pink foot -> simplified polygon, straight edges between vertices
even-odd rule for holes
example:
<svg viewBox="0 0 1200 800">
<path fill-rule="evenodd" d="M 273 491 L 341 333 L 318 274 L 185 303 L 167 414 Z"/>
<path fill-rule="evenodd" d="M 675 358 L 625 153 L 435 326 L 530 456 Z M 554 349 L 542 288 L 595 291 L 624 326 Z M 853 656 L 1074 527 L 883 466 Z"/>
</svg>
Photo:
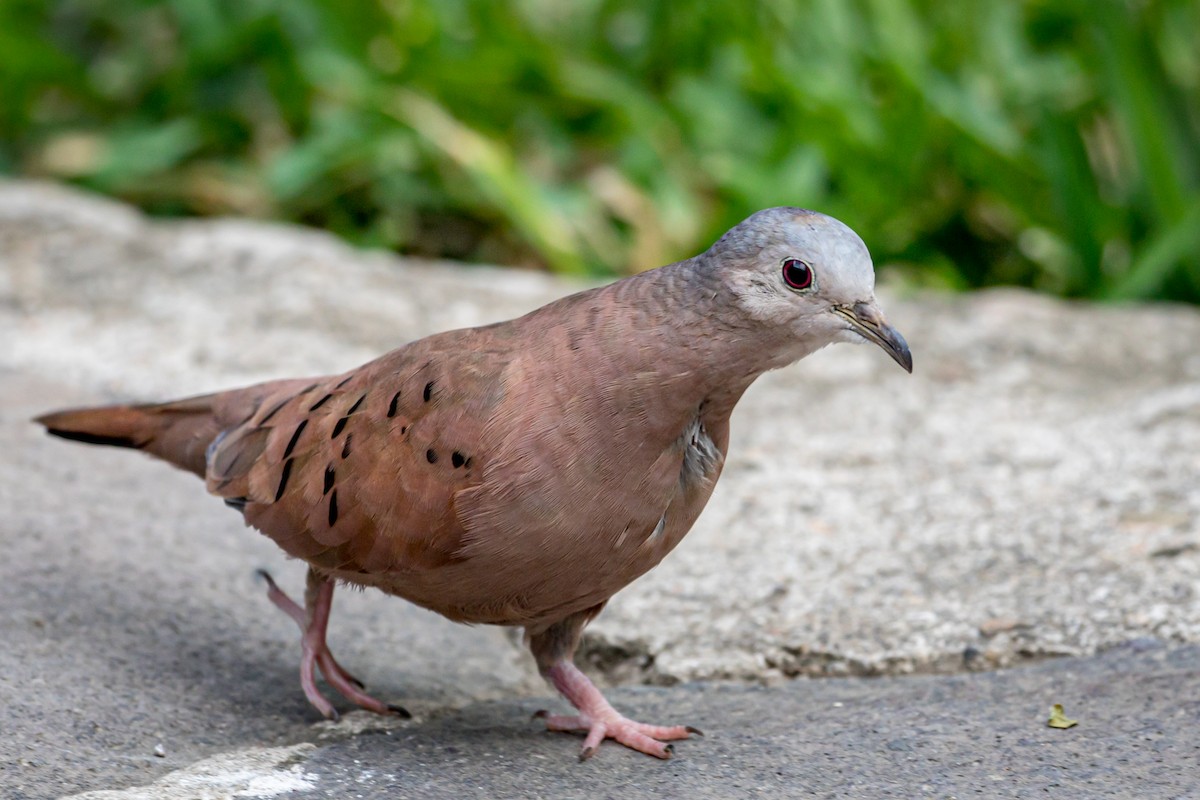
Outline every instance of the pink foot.
<svg viewBox="0 0 1200 800">
<path fill-rule="evenodd" d="M 328 683 L 344 697 L 362 708 L 383 715 L 397 715 L 408 719 L 412 716 L 405 708 L 384 703 L 365 693 L 363 683 L 340 666 L 329 649 L 325 639 L 334 586 L 333 582 L 316 577 L 310 570 L 309 590 L 306 594 L 307 612 L 282 591 L 267 572 L 260 570 L 260 574 L 268 583 L 268 597 L 273 603 L 296 621 L 302 632 L 302 654 L 300 674 L 302 688 L 309 702 L 326 718 L 336 720 L 339 714 L 316 687 L 315 668 L 319 668 Z"/>
<path fill-rule="evenodd" d="M 535 717 L 543 719 L 548 730 L 554 731 L 587 733 L 580 755 L 580 760 L 586 760 L 592 756 L 605 738 L 611 738 L 637 751 L 663 759 L 669 759 L 674 751 L 673 746 L 664 742 L 689 738 L 692 734 L 703 735 L 701 731 L 691 726 L 661 726 L 642 723 L 627 718 L 614 711 L 602 718 L 594 719 L 588 715 L 569 716 L 548 714 L 544 711 L 536 712 Z"/>
<path fill-rule="evenodd" d="M 675 751 L 669 741 L 689 738 L 692 734 L 703 735 L 701 731 L 691 726 L 661 726 L 642 723 L 630 719 L 617 712 L 588 678 L 569 661 L 564 659 L 554 664 L 547 675 L 553 684 L 580 712 L 577 716 L 553 715 L 541 710 L 533 716 L 544 719 L 547 730 L 587 733 L 579 756 L 581 761 L 592 757 L 605 738 L 611 738 L 637 751 L 663 759 L 669 759 Z"/>
</svg>

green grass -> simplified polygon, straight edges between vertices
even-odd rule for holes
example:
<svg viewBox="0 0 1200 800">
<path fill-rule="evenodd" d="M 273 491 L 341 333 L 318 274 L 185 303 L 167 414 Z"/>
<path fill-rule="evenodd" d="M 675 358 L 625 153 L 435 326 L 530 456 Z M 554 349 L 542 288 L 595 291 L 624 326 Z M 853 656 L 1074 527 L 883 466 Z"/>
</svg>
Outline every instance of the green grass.
<svg viewBox="0 0 1200 800">
<path fill-rule="evenodd" d="M 1200 300 L 1200 7 L 1196 0 L 977 0 L 967 3 L 898 0 L 763 0 L 754 4 L 613 0 L 494 2 L 395 0 L 6 0 L 0 8 L 0 171 L 68 180 L 166 214 L 242 214 L 324 226 L 357 243 L 426 255 L 542 266 L 564 272 L 627 273 L 698 252 L 730 225 L 760 207 L 793 203 L 835 214 L 864 234 L 877 259 L 916 282 L 955 288 L 1014 283 L 1074 297 Z"/>
</svg>

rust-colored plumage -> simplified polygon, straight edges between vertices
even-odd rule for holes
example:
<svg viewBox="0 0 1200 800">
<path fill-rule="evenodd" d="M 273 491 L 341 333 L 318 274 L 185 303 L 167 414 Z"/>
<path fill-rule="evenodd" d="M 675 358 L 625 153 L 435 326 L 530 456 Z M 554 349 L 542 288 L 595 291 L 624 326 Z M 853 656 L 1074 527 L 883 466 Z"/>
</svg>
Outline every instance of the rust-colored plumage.
<svg viewBox="0 0 1200 800">
<path fill-rule="evenodd" d="M 247 522 L 311 567 L 304 609 L 273 586 L 271 598 L 305 630 L 301 680 L 311 701 L 327 716 L 335 712 L 312 683 L 315 666 L 347 697 L 372 711 L 389 711 L 337 665 L 323 640 L 334 581 L 373 586 L 460 621 L 524 626 L 541 670 L 580 711 L 579 717 L 547 717 L 550 729 L 586 731 L 585 756 L 607 736 L 662 758 L 671 751 L 664 741 L 686 737 L 691 729 L 641 725 L 618 715 L 570 661 L 584 626 L 614 593 L 658 563 L 692 527 L 716 484 L 728 449 L 730 412 L 747 386 L 763 371 L 788 364 L 833 341 L 870 339 L 911 369 L 907 347 L 875 306 L 870 258 L 854 232 L 829 217 L 796 209 L 771 209 L 748 219 L 701 256 L 562 299 L 513 321 L 429 336 L 342 375 L 281 381 L 162 404 L 83 409 L 50 414 L 38 419 L 53 434 L 80 441 L 137 448 L 204 477 L 208 490 L 242 512 Z M 810 286 L 797 281 L 801 267 L 811 271 Z"/>
</svg>

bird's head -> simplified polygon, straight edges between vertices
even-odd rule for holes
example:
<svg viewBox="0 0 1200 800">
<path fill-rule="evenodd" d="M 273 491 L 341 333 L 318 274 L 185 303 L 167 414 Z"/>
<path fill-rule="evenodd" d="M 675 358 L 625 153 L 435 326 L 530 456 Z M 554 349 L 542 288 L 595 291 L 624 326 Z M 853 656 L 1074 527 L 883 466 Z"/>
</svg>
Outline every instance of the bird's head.
<svg viewBox="0 0 1200 800">
<path fill-rule="evenodd" d="M 731 294 L 738 313 L 753 323 L 784 335 L 785 340 L 794 344 L 784 360 L 792 361 L 832 342 L 874 342 L 906 370 L 912 372 L 912 358 L 904 337 L 888 323 L 874 296 L 874 272 L 869 252 L 860 237 L 846 225 L 829 216 L 803 209 L 782 207 L 759 211 L 726 233 L 708 253 L 724 287 Z"/>
</svg>

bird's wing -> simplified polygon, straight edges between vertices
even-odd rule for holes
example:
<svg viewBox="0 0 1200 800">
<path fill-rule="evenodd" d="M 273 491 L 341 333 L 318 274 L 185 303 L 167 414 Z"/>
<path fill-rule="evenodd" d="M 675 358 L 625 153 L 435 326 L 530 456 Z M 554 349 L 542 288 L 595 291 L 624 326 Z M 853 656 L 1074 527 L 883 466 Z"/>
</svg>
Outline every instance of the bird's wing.
<svg viewBox="0 0 1200 800">
<path fill-rule="evenodd" d="M 433 568 L 455 561 L 463 531 L 453 506 L 456 493 L 478 482 L 480 464 L 476 450 L 483 424 L 497 398 L 490 372 L 503 365 L 477 329 L 440 334 L 399 349 L 357 369 L 264 401 L 251 418 L 213 443 L 208 456 L 207 488 L 243 510 L 247 522 L 273 539 L 289 554 L 344 576 L 400 573 Z"/>
</svg>

